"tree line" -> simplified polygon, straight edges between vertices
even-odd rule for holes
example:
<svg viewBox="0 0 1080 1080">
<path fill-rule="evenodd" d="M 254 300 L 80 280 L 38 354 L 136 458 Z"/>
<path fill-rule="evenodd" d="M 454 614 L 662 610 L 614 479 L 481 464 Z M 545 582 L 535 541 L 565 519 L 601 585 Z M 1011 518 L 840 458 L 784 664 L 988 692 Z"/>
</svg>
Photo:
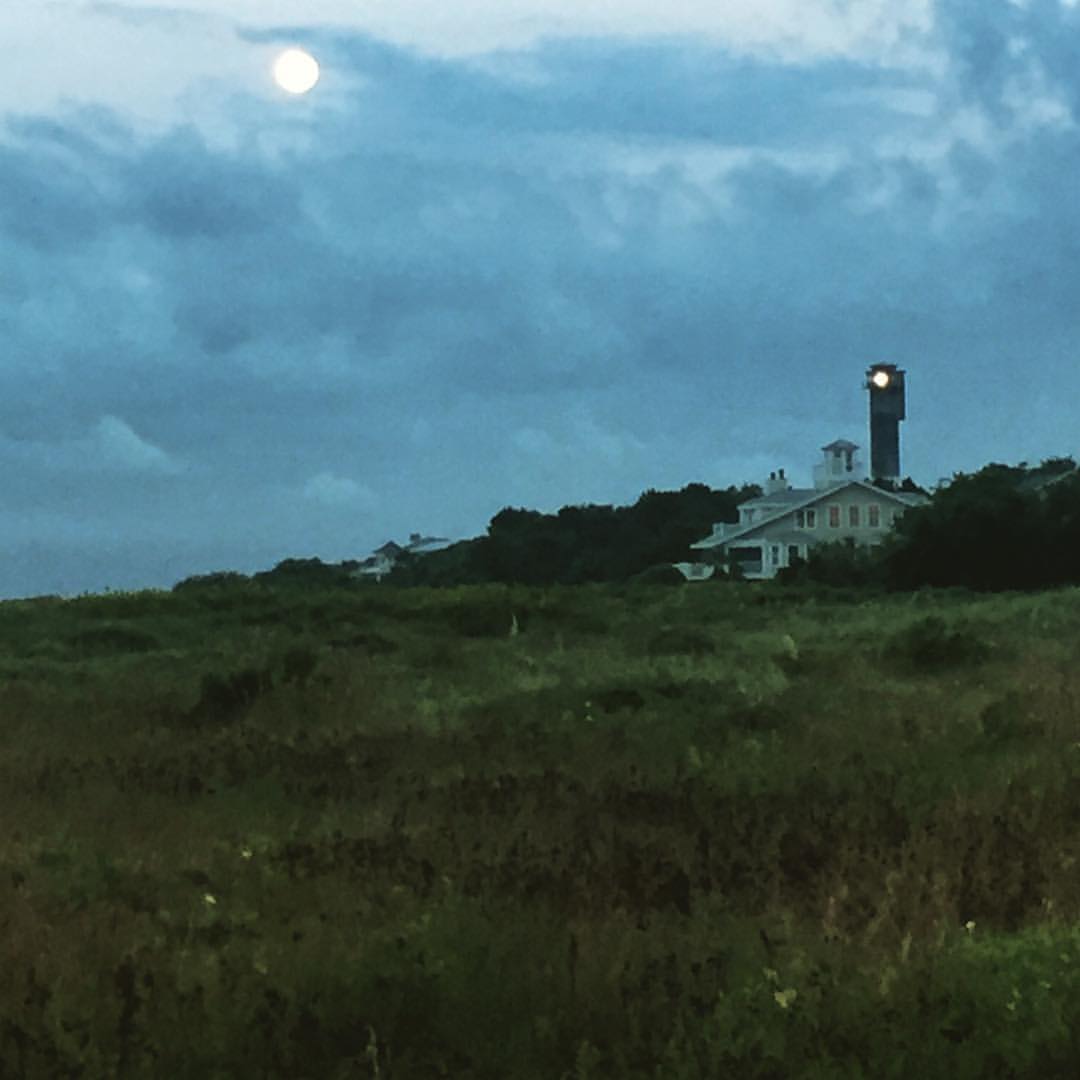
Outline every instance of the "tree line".
<svg viewBox="0 0 1080 1080">
<path fill-rule="evenodd" d="M 974 473 L 958 473 L 932 491 L 928 504 L 906 510 L 883 543 L 874 549 L 832 542 L 812 549 L 808 561 L 780 571 L 781 583 L 841 586 L 877 590 L 907 590 L 923 587 L 961 587 L 979 591 L 1045 588 L 1080 583 L 1080 471 L 1071 457 L 1057 457 L 1036 467 L 990 464 Z M 696 560 L 690 545 L 708 535 L 716 522 L 737 522 L 740 504 L 763 493 L 757 484 L 715 489 L 694 482 L 677 491 L 646 490 L 632 506 L 572 505 L 552 514 L 506 506 L 491 519 L 486 534 L 425 555 L 403 554 L 380 586 L 448 586 L 489 583 L 537 585 L 632 582 L 681 583 L 684 579 L 672 563 Z M 256 583 L 302 587 L 357 584 L 358 560 L 330 565 L 316 559 L 288 559 L 250 579 Z M 184 579 L 177 590 L 249 579 L 233 572 Z M 725 580 L 729 575 L 721 565 L 712 580 Z M 906 480 L 898 490 L 922 490 Z"/>
<path fill-rule="evenodd" d="M 420 556 L 403 555 L 384 582 L 391 585 L 448 585 L 490 582 L 510 584 L 543 585 L 621 582 L 642 578 L 683 580 L 671 563 L 690 560 L 690 545 L 711 532 L 713 523 L 738 521 L 738 504 L 763 493 L 759 485 L 751 484 L 719 490 L 694 482 L 677 491 L 646 490 L 632 506 L 586 505 L 565 506 L 553 514 L 513 507 L 503 508 L 491 519 L 485 536 L 461 542 L 444 550 Z"/>
</svg>

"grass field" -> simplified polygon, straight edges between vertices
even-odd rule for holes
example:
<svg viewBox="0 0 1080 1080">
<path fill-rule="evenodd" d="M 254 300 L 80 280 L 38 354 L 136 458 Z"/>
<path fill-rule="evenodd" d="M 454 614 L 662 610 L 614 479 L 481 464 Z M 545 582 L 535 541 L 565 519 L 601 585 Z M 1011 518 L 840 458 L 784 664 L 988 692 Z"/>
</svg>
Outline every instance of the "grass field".
<svg viewBox="0 0 1080 1080">
<path fill-rule="evenodd" d="M 0 920 L 0 1077 L 335 1078 L 905 1078 L 1070 1077 L 1080 1076 L 1080 591 L 985 597 L 919 593 L 875 598 L 726 583 L 684 586 L 283 591 L 253 585 L 0 603 Z"/>
</svg>

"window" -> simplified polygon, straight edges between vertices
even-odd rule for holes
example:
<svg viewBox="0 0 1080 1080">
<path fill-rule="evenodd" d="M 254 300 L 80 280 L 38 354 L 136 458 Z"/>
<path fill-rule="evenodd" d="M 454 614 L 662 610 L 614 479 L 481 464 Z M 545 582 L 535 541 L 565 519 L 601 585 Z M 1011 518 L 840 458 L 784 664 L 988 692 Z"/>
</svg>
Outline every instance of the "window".
<svg viewBox="0 0 1080 1080">
<path fill-rule="evenodd" d="M 840 507 L 836 505 L 829 506 L 829 526 L 832 528 L 839 527 L 840 523 Z"/>
<path fill-rule="evenodd" d="M 880 509 L 876 504 L 868 506 L 868 525 L 875 528 L 880 526 Z"/>
<path fill-rule="evenodd" d="M 796 527 L 801 528 L 805 527 L 805 516 L 803 511 L 800 510 L 795 512 L 795 521 Z"/>
<path fill-rule="evenodd" d="M 807 528 L 815 528 L 816 524 L 816 511 L 812 509 L 805 510 L 805 519 Z"/>
<path fill-rule="evenodd" d="M 771 545 L 770 551 L 771 561 L 774 566 L 779 565 L 780 559 L 780 549 L 779 545 Z"/>
<path fill-rule="evenodd" d="M 856 529 L 859 525 L 859 509 L 858 505 L 851 505 L 849 508 L 849 526 Z"/>
<path fill-rule="evenodd" d="M 800 550 L 798 545 L 788 545 L 788 566 L 793 565 L 800 557 Z"/>
</svg>

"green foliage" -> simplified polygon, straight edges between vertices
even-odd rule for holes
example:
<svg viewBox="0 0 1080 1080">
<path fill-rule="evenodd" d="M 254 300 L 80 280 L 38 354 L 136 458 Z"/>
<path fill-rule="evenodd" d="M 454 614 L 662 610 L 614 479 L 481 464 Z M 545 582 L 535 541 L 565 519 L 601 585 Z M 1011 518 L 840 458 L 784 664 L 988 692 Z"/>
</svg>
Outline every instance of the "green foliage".
<svg viewBox="0 0 1080 1080">
<path fill-rule="evenodd" d="M 289 648 L 282 657 L 280 665 L 281 679 L 283 684 L 296 683 L 305 686 L 310 679 L 318 664 L 318 653 L 312 648 L 305 645 L 300 645 Z M 363 644 L 367 644 L 366 637 Z"/>
<path fill-rule="evenodd" d="M 992 654 L 990 645 L 971 631 L 963 628 L 951 628 L 945 619 L 935 614 L 915 621 L 893 634 L 883 647 L 883 658 L 890 662 L 895 661 L 905 663 L 917 671 L 933 672 L 960 666 L 982 663 Z"/>
<path fill-rule="evenodd" d="M 714 522 L 738 520 L 737 504 L 761 493 L 755 484 L 716 492 L 701 484 L 689 484 L 680 492 L 645 491 L 633 507 L 619 507 L 591 505 L 562 507 L 554 516 L 519 508 L 504 508 L 491 519 L 486 536 L 417 558 L 403 558 L 386 580 L 387 585 L 449 585 L 488 582 L 537 586 L 627 581 L 662 565 L 681 582 L 682 578 L 669 564 L 685 560 L 689 545 L 710 531 Z M 648 584 L 651 576 L 639 579 Z"/>
<path fill-rule="evenodd" d="M 1071 459 L 1052 459 L 1035 470 L 992 463 L 973 475 L 957 474 L 952 482 L 935 492 L 929 505 L 908 510 L 898 523 L 894 540 L 885 550 L 886 577 L 891 587 L 907 589 L 922 585 L 961 586 L 980 591 L 1040 588 L 1080 580 L 1080 564 L 1075 556 L 1080 535 L 1080 474 L 1071 470 Z"/>
<path fill-rule="evenodd" d="M 500 638 L 509 636 L 516 624 L 520 629 L 521 619 L 511 608 L 510 602 L 505 598 L 481 595 L 477 597 L 461 599 L 439 610 L 443 622 L 454 634 L 468 638 Z"/>
<path fill-rule="evenodd" d="M 680 571 L 669 563 L 650 567 L 632 577 L 629 581 L 635 585 L 662 585 L 681 586 L 687 584 L 686 580 Z"/>
<path fill-rule="evenodd" d="M 838 541 L 817 545 L 811 549 L 807 560 L 797 559 L 792 566 L 779 570 L 778 577 L 783 584 L 810 583 L 837 587 L 882 588 L 885 580 L 885 569 L 880 554 L 875 548 Z"/>
<path fill-rule="evenodd" d="M 382 583 L 391 586 L 413 586 L 450 587 L 485 583 L 488 579 L 484 572 L 481 560 L 482 540 L 466 540 L 423 555 L 415 555 L 409 552 L 402 554 Z"/>
<path fill-rule="evenodd" d="M 1070 851 L 1080 807 L 1080 757 L 1073 747 L 1080 678 L 1067 639 L 1079 611 L 1073 590 L 1031 598 L 928 593 L 839 601 L 836 593 L 723 583 L 711 589 L 590 586 L 334 590 L 231 584 L 210 604 L 198 588 L 159 597 L 91 597 L 77 603 L 0 605 L 0 808 L 9 826 L 0 845 L 0 913 L 7 930 L 0 998 L 0 1076 L 513 1078 L 924 1077 L 1071 1076 L 1080 1026 L 1080 892 Z M 162 649 L 79 655 L 74 634 L 122 628 L 151 635 Z M 57 645 L 48 662 L 15 651 L 21 640 Z"/>
<path fill-rule="evenodd" d="M 206 724 L 223 724 L 236 722 L 252 707 L 259 696 L 269 691 L 272 686 L 272 676 L 268 670 L 247 667 L 225 674 L 209 672 L 202 676 L 198 700 L 186 716 L 188 724 L 199 726 Z M 294 649 L 290 655 L 295 658 L 299 655 Z M 297 668 L 303 665 L 297 661 Z"/>
<path fill-rule="evenodd" d="M 291 558 L 279 562 L 272 570 L 256 573 L 252 580 L 257 583 L 282 588 L 304 588 L 349 587 L 356 583 L 348 568 L 342 564 L 327 564 L 316 558 L 305 559 Z"/>
<path fill-rule="evenodd" d="M 121 624 L 99 625 L 77 631 L 68 637 L 67 643 L 75 654 L 81 657 L 110 655 L 117 653 L 138 653 L 152 651 L 162 647 L 158 638 L 152 633 L 146 630 Z"/>
<path fill-rule="evenodd" d="M 232 571 L 220 571 L 199 575 L 190 576 L 176 583 L 172 588 L 172 592 L 189 593 L 200 591 L 227 589 L 234 586 L 244 584 L 250 580 L 246 575 Z"/>
<path fill-rule="evenodd" d="M 708 633 L 692 627 L 682 626 L 680 627 L 664 627 L 651 637 L 646 644 L 646 654 L 653 657 L 682 655 L 701 656 L 714 653 L 716 649 L 714 641 Z"/>
</svg>

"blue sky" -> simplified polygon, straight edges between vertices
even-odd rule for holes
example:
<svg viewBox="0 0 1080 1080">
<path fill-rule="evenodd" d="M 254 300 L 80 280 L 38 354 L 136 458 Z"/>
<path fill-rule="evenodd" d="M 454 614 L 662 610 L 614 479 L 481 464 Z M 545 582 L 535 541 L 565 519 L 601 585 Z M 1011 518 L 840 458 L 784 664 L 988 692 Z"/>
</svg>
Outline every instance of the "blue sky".
<svg viewBox="0 0 1080 1080">
<path fill-rule="evenodd" d="M 508 504 L 550 511 L 570 503 L 632 503 L 644 489 L 757 482 L 778 466 L 803 485 L 823 444 L 841 436 L 867 447 L 864 369 L 879 360 L 908 370 L 908 420 L 902 428 L 902 469 L 924 485 L 995 460 L 1012 463 L 1080 452 L 1080 371 L 1075 346 L 1080 305 L 1080 8 L 1060 0 L 748 0 L 732 3 L 484 0 L 447 4 L 190 0 L 176 4 L 40 2 L 0 13 L 10 68 L 0 90 L 0 441 L 5 497 L 0 503 L 0 597 L 166 586 L 194 572 L 265 569 L 285 557 L 355 558 L 414 531 L 458 539 L 482 534 L 490 517 Z M 275 55 L 296 44 L 318 57 L 324 78 L 305 97 L 286 96 L 269 77 Z"/>
</svg>

